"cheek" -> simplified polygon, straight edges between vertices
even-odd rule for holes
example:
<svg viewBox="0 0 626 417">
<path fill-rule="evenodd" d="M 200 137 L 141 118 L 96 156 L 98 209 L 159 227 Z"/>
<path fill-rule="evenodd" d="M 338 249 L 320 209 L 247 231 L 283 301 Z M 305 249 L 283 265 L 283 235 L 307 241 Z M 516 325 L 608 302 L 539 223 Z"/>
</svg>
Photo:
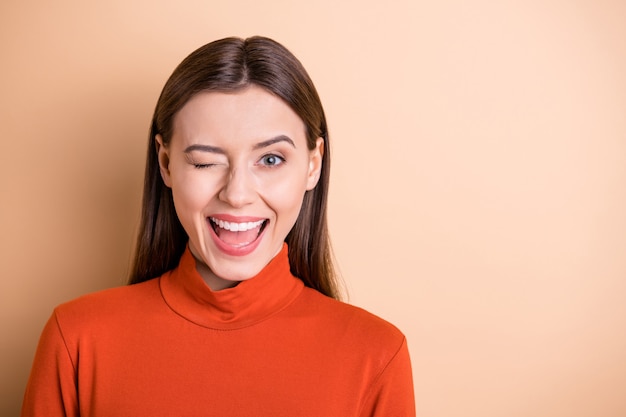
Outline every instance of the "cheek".
<svg viewBox="0 0 626 417">
<path fill-rule="evenodd" d="M 210 182 L 205 180 L 203 181 L 196 175 L 187 175 L 174 178 L 172 184 L 172 190 L 175 208 L 180 219 L 188 218 L 202 211 L 213 194 L 215 190 L 215 186 Z"/>
<path fill-rule="evenodd" d="M 280 181 L 275 181 L 270 187 L 266 187 L 265 199 L 273 208 L 279 217 L 288 218 L 294 222 L 300 210 L 306 188 L 306 179 L 296 175 L 283 177 Z"/>
</svg>

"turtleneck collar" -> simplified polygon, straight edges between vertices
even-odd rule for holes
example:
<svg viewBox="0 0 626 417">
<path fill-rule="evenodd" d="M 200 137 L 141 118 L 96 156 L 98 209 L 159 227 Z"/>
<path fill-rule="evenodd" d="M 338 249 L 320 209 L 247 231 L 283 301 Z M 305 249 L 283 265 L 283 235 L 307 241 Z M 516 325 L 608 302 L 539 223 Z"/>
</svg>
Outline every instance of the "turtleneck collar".
<svg viewBox="0 0 626 417">
<path fill-rule="evenodd" d="M 196 269 L 196 261 L 187 246 L 180 260 L 178 267 L 164 274 L 160 279 L 161 292 L 165 301 L 174 312 L 199 325 L 216 329 L 237 329 L 253 325 L 281 310 L 293 301 L 300 293 L 304 285 L 302 281 L 290 274 L 287 245 L 285 243 L 282 249 L 259 274 L 252 278 L 241 282 L 237 286 L 213 292 L 206 284 Z"/>
</svg>

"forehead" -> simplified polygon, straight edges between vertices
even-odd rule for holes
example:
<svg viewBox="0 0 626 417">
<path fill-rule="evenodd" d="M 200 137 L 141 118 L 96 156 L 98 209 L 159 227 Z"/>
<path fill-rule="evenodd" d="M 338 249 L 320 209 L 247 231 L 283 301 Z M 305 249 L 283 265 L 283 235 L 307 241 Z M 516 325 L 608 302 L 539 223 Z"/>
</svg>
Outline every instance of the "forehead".
<svg viewBox="0 0 626 417">
<path fill-rule="evenodd" d="M 177 114 L 174 119 L 174 125 L 173 138 L 180 138 L 186 143 L 190 141 L 216 141 L 249 140 L 254 141 L 263 140 L 280 134 L 288 136 L 295 140 L 305 137 L 305 125 L 298 115 L 280 98 L 255 85 L 233 92 L 206 91 L 198 93 L 189 100 Z"/>
</svg>

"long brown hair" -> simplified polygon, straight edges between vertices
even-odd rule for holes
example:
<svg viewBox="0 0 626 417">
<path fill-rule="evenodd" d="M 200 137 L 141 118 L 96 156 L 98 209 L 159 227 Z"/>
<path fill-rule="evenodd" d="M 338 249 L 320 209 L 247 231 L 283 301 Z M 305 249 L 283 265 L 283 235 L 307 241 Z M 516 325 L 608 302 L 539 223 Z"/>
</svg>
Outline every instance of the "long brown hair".
<svg viewBox="0 0 626 417">
<path fill-rule="evenodd" d="M 340 298 L 336 274 L 333 264 L 327 224 L 327 203 L 330 163 L 330 148 L 326 120 L 322 105 L 314 85 L 301 63 L 284 47 L 271 39 L 256 36 L 247 39 L 227 38 L 212 42 L 199 48 L 184 59 L 174 71 L 166 83 L 158 100 L 150 129 L 141 218 L 134 259 L 128 284 L 138 283 L 158 276 L 176 267 L 186 246 L 188 238 L 176 215 L 171 190 L 164 183 L 160 174 L 155 141 L 155 136 L 160 133 L 166 145 L 172 138 L 173 120 L 178 111 L 196 94 L 202 91 L 235 91 L 253 84 L 261 87 L 285 101 L 305 123 L 308 149 L 314 149 L 317 138 L 324 138 L 324 148 L 320 178 L 315 188 L 306 192 L 299 215 L 293 228 L 285 239 L 289 248 L 289 261 L 292 274 L 302 280 L 304 284 L 334 298 Z"/>
</svg>

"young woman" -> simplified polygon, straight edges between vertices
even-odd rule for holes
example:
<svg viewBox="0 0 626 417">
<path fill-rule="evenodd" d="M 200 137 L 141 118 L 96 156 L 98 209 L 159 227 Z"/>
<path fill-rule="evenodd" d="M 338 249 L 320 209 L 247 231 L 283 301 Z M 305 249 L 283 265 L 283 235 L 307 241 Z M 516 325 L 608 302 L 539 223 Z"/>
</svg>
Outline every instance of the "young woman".
<svg viewBox="0 0 626 417">
<path fill-rule="evenodd" d="M 286 48 L 267 38 L 255 37 L 247 39 L 227 38 L 205 45 L 183 60 L 166 83 L 155 109 L 149 140 L 141 224 L 130 285 L 89 295 L 57 307 L 42 334 L 23 403 L 22 416 L 325 416 L 414 416 L 415 412 L 410 362 L 405 337 L 392 325 L 363 310 L 338 301 L 337 283 L 331 259 L 326 214 L 330 161 L 327 126 L 319 96 L 300 62 Z"/>
</svg>

